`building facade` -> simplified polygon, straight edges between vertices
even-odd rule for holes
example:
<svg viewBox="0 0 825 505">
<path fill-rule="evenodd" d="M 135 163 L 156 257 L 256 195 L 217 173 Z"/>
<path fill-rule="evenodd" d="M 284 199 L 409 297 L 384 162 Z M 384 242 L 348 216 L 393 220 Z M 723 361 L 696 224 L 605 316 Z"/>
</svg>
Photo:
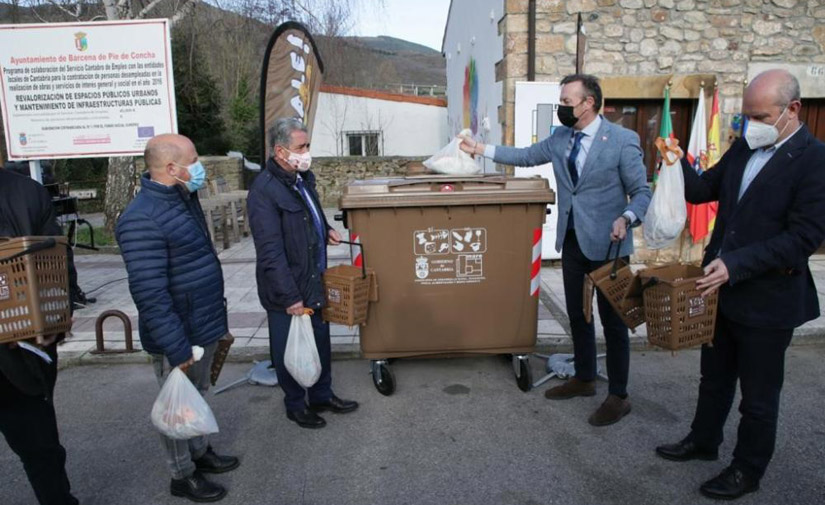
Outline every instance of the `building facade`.
<svg viewBox="0 0 825 505">
<path fill-rule="evenodd" d="M 504 0 L 475 0 L 471 1 L 455 1 L 451 3 L 447 27 L 442 44 L 447 73 L 448 127 L 451 134 L 455 135 L 465 129 L 471 130 L 476 138 L 483 142 L 501 143 L 503 125 L 499 120 L 499 109 L 502 104 L 504 82 L 496 78 L 496 65 L 504 56 L 503 36 L 500 31 L 500 22 L 504 14 Z M 483 159 L 481 163 L 485 172 L 495 171 L 495 165 L 489 160 Z"/>
<path fill-rule="evenodd" d="M 430 156 L 451 140 L 447 125 L 447 102 L 442 98 L 424 97 L 337 86 L 322 85 L 319 95 L 319 100 L 311 142 L 313 155 L 322 157 L 331 156 L 339 157 L 344 156 L 362 157 L 377 156 Z"/>
<path fill-rule="evenodd" d="M 500 128 L 501 135 L 488 137 L 491 143 L 519 146 L 516 136 L 518 112 L 517 82 L 535 81 L 559 82 L 562 77 L 579 71 L 599 76 L 605 96 L 602 112 L 606 118 L 636 131 L 640 136 L 650 179 L 656 164 L 654 141 L 660 130 L 665 86 L 670 86 L 671 116 L 675 135 L 686 147 L 699 94 L 705 92 L 708 115 L 714 87 L 718 87 L 720 98 L 722 153 L 741 132 L 741 104 L 745 83 L 762 70 L 779 67 L 787 69 L 800 79 L 803 100 L 802 119 L 817 137 L 825 141 L 825 1 L 817 0 L 505 0 L 495 1 L 452 0 L 442 51 L 447 63 L 450 113 L 465 105 L 453 101 L 468 98 L 457 93 L 464 85 L 461 74 L 449 69 L 475 61 L 477 75 L 489 76 L 491 71 L 501 90 L 495 120 Z M 682 259 L 695 259 L 702 250 L 689 244 L 678 252 Z M 478 11 L 489 19 L 467 27 L 466 14 Z M 469 32 L 476 43 L 459 47 L 457 35 Z M 535 111 L 533 131 L 549 133 L 549 129 L 535 123 L 542 110 Z M 495 34 L 487 30 L 490 15 L 497 16 Z M 502 45 L 488 54 L 479 53 L 491 43 Z M 577 21 L 580 13 L 584 37 L 578 36 Z M 577 70 L 577 50 L 583 54 L 583 66 Z M 548 97 L 548 104 L 558 97 Z"/>
<path fill-rule="evenodd" d="M 496 119 L 502 132 L 494 141 L 513 145 L 516 81 L 556 81 L 576 71 L 577 15 L 581 12 L 586 39 L 583 71 L 600 77 L 605 91 L 605 116 L 638 131 L 652 154 L 650 130 L 657 132 L 664 88 L 670 81 L 672 102 L 671 112 L 677 137 L 687 143 L 695 103 L 701 88 L 709 99 L 715 84 L 719 87 L 724 151 L 730 138 L 736 135 L 745 81 L 765 68 L 785 67 L 801 80 L 803 95 L 803 118 L 818 137 L 825 138 L 825 2 L 818 0 L 534 0 L 507 0 L 483 2 L 452 0 L 443 51 L 449 67 L 475 60 L 478 75 L 488 75 L 492 63 L 496 82 L 501 84 L 501 101 Z M 459 48 L 454 35 L 468 30 L 466 12 L 501 13 L 496 22 L 498 31 L 491 36 L 482 22 L 473 32 L 476 44 Z M 487 44 L 478 39 L 485 36 L 493 42 L 501 41 L 501 58 L 493 63 L 488 55 L 477 54 Z M 460 77 L 448 70 L 448 95 L 452 114 L 458 89 L 464 85 Z M 532 27 L 535 35 L 532 52 L 529 34 Z M 532 53 L 534 76 L 528 75 Z M 531 15 L 530 4 L 536 5 Z"/>
</svg>

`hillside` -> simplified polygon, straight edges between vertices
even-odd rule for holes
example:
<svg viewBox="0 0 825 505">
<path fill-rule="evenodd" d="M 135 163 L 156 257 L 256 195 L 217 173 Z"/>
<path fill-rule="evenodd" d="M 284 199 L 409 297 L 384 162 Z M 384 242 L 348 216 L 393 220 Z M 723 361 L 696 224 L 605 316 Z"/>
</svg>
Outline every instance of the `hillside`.
<svg viewBox="0 0 825 505">
<path fill-rule="evenodd" d="M 326 67 L 325 82 L 338 85 L 376 89 L 390 89 L 399 84 L 410 84 L 445 87 L 446 83 L 445 61 L 439 52 L 424 46 L 391 37 L 345 37 L 332 39 L 317 36 L 316 40 Z"/>
<path fill-rule="evenodd" d="M 443 90 L 446 84 L 445 61 L 439 52 L 428 47 L 388 36 L 368 37 L 333 37 L 315 36 L 326 70 L 324 82 L 344 86 L 399 91 L 399 85 L 412 85 L 435 86 Z M 251 35 L 255 45 L 259 46 L 255 53 L 262 54 L 272 28 L 256 20 L 244 18 L 235 13 L 221 10 L 211 5 L 202 3 L 196 8 L 192 18 L 184 24 L 194 23 L 205 29 L 208 33 L 218 26 L 224 33 L 235 29 Z M 0 1 L 0 24 L 37 23 L 38 19 L 29 8 Z M 52 8 L 45 7 L 41 12 L 56 20 L 69 21 L 66 16 Z M 223 69 L 212 68 L 213 73 L 221 74 Z"/>
</svg>

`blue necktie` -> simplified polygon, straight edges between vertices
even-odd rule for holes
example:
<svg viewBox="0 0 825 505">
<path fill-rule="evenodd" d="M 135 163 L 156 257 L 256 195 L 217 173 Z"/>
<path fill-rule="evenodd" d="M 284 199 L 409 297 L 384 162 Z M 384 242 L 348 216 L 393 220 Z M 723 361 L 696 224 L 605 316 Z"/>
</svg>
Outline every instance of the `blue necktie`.
<svg viewBox="0 0 825 505">
<path fill-rule="evenodd" d="M 581 140 L 584 135 L 584 132 L 576 132 L 574 138 L 574 142 L 567 161 L 567 167 L 574 187 L 577 185 L 579 178 L 576 162 L 581 146 Z M 571 231 L 574 227 L 574 217 L 571 206 L 571 211 L 568 220 L 567 229 Z"/>
<path fill-rule="evenodd" d="M 576 132 L 574 138 L 574 142 L 567 161 L 567 165 L 574 187 L 578 182 L 579 176 L 576 164 L 576 162 L 581 146 L 581 140 L 584 135 L 584 132 Z"/>
<path fill-rule="evenodd" d="M 300 176 L 296 179 L 296 188 L 309 209 L 312 217 L 314 226 L 319 238 L 319 249 L 318 262 L 319 270 L 324 272 L 326 263 L 326 242 L 325 229 L 317 209 L 309 192 L 303 182 Z"/>
</svg>

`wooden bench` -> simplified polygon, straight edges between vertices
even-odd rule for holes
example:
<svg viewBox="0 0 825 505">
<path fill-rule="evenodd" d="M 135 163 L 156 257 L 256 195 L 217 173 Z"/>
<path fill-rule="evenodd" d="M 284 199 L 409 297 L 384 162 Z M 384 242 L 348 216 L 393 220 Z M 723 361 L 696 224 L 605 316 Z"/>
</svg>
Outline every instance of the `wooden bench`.
<svg viewBox="0 0 825 505">
<path fill-rule="evenodd" d="M 209 181 L 212 197 L 217 198 L 225 202 L 229 208 L 229 217 L 236 240 L 239 241 L 242 236 L 246 237 L 250 235 L 247 207 L 247 201 L 248 191 L 244 190 L 234 190 L 230 189 L 226 181 L 221 175 Z"/>
<path fill-rule="evenodd" d="M 199 199 L 204 215 L 208 231 L 212 240 L 216 245 L 220 242 L 224 249 L 229 249 L 231 242 L 230 231 L 232 227 L 230 223 L 229 211 L 226 202 L 220 199 L 209 195 L 208 189 L 202 188 L 198 193 Z"/>
</svg>

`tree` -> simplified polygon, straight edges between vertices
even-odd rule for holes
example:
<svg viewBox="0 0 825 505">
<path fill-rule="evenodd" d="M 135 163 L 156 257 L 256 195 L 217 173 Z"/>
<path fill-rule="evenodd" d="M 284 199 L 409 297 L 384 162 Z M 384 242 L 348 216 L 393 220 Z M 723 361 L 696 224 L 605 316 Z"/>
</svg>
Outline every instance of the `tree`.
<svg viewBox="0 0 825 505">
<path fill-rule="evenodd" d="M 108 232 L 113 233 L 120 214 L 133 197 L 136 187 L 136 174 L 134 157 L 110 157 L 108 165 L 106 191 L 104 206 L 105 226 Z M 128 19 L 141 19 L 146 17 L 161 4 L 162 0 L 152 0 L 135 14 L 131 0 L 103 0 L 107 20 Z M 191 12 L 200 0 L 181 0 L 170 21 L 170 26 L 172 27 Z"/>
<path fill-rule="evenodd" d="M 349 106 L 349 97 L 342 95 L 333 95 L 329 103 L 329 108 L 326 120 L 322 120 L 320 126 L 324 128 L 335 138 L 336 152 L 337 156 L 344 156 L 344 141 L 343 137 L 345 129 L 347 114 Z"/>
<path fill-rule="evenodd" d="M 178 131 L 192 140 L 199 154 L 225 154 L 229 147 L 229 143 L 226 137 L 226 129 L 221 111 L 222 99 L 214 80 L 208 73 L 203 63 L 202 52 L 193 33 L 189 35 L 181 32 L 176 32 L 172 51 L 173 57 L 176 103 L 177 107 Z"/>
<path fill-rule="evenodd" d="M 237 91 L 230 104 L 229 111 L 229 129 L 230 147 L 234 150 L 244 152 L 248 146 L 250 138 L 253 134 L 257 121 L 259 112 L 251 92 L 249 81 L 246 77 L 242 77 Z"/>
</svg>

